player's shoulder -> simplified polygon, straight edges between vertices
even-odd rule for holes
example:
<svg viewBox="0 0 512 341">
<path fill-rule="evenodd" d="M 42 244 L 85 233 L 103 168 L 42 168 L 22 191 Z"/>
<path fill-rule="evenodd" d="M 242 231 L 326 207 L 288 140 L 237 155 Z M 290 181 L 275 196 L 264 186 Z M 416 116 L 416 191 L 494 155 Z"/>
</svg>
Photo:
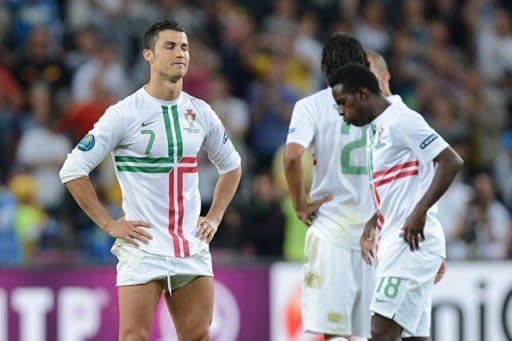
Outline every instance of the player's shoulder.
<svg viewBox="0 0 512 341">
<path fill-rule="evenodd" d="M 332 95 L 330 88 L 327 88 L 305 97 L 296 102 L 293 112 L 294 115 L 306 115 L 310 116 L 315 120 L 319 118 L 318 112 L 328 112 L 331 110 L 338 110 Z"/>
<path fill-rule="evenodd" d="M 422 115 L 402 102 L 403 103 L 392 103 L 392 110 L 393 110 L 391 115 L 387 115 L 387 120 L 390 124 L 403 126 L 402 125 L 406 126 L 415 121 L 425 121 Z"/>
<path fill-rule="evenodd" d="M 182 95 L 181 103 L 182 105 L 187 106 L 193 107 L 194 109 L 202 111 L 205 110 L 211 110 L 211 107 L 206 101 L 191 95 L 184 91 L 182 91 L 181 97 Z"/>
<path fill-rule="evenodd" d="M 180 107 L 184 110 L 190 111 L 191 109 L 197 116 L 205 118 L 203 119 L 209 120 L 213 118 L 211 117 L 217 116 L 211 106 L 204 100 L 191 95 L 183 91 L 182 90 L 180 105 Z"/>
<path fill-rule="evenodd" d="M 331 90 L 330 88 L 326 88 L 324 89 L 319 91 L 305 97 L 304 97 L 297 101 L 296 105 L 299 106 L 306 106 L 311 105 L 315 106 L 319 104 L 325 104 L 326 102 L 331 104 L 335 102 L 332 96 Z"/>
<path fill-rule="evenodd" d="M 142 106 L 144 106 L 144 99 L 143 95 L 141 91 L 142 89 L 138 90 L 108 107 L 107 112 L 115 112 L 119 115 L 125 117 L 129 115 L 133 112 L 136 112 L 135 108 Z"/>
</svg>

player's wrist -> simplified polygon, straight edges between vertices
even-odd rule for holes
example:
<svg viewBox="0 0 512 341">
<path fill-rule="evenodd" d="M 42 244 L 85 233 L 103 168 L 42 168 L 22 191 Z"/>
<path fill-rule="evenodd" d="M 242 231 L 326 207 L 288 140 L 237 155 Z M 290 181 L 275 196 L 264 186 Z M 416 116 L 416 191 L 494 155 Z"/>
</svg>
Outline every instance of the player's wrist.
<svg viewBox="0 0 512 341">
<path fill-rule="evenodd" d="M 418 203 L 415 208 L 415 210 L 419 213 L 424 214 L 428 213 L 426 212 L 431 208 L 426 205 L 419 203 Z"/>
<path fill-rule="evenodd" d="M 303 211 L 306 210 L 306 209 L 308 205 L 307 201 L 304 199 L 293 200 L 294 204 L 294 207 L 297 212 Z"/>
<path fill-rule="evenodd" d="M 212 213 L 208 213 L 205 217 L 207 219 L 218 225 L 221 223 L 222 219 L 222 215 Z"/>
<path fill-rule="evenodd" d="M 112 228 L 112 226 L 115 221 L 114 219 L 109 219 L 104 223 L 99 226 L 107 233 L 110 234 L 110 232 Z"/>
</svg>

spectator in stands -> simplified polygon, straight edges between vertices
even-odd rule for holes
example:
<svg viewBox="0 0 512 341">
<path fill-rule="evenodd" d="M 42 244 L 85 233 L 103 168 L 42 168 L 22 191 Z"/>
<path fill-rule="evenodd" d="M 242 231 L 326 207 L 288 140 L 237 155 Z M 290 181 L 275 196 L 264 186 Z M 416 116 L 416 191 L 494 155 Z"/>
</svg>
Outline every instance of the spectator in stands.
<svg viewBox="0 0 512 341">
<path fill-rule="evenodd" d="M 0 266 L 11 265 L 9 266 L 20 265 L 24 260 L 21 242 L 16 233 L 15 225 L 17 208 L 18 204 L 16 199 L 12 193 L 4 186 L 0 186 L 0 254 L 2 255 L 0 258 Z"/>
<path fill-rule="evenodd" d="M 65 62 L 68 68 L 74 72 L 82 65 L 92 59 L 96 53 L 97 43 L 98 43 L 96 31 L 92 26 L 86 26 L 76 31 L 73 36 L 73 48 L 65 54 Z"/>
<path fill-rule="evenodd" d="M 385 12 L 382 3 L 376 0 L 372 0 L 365 3 L 362 12 L 361 19 L 356 23 L 354 35 L 361 41 L 362 45 L 366 48 L 374 50 L 380 53 L 385 53 L 388 49 L 390 45 L 390 34 L 385 21 Z"/>
<path fill-rule="evenodd" d="M 288 123 L 291 117 L 292 110 L 294 103 L 299 99 L 298 94 L 285 83 L 284 74 L 284 66 L 286 62 L 285 56 L 280 51 L 276 51 L 271 55 L 270 68 L 264 79 L 254 82 L 249 90 L 248 100 L 251 110 L 251 119 L 252 121 L 249 140 L 258 165 L 261 166 L 269 164 L 276 150 L 284 143 L 288 128 Z"/>
<path fill-rule="evenodd" d="M 462 111 L 469 121 L 471 126 L 471 135 L 475 138 L 471 150 L 476 151 L 472 156 L 472 164 L 478 167 L 490 167 L 497 154 L 501 136 L 510 120 L 510 112 L 508 114 L 504 95 L 485 82 L 480 71 L 476 69 L 467 69 L 463 77 L 463 81 L 464 91 L 459 99 L 462 106 Z"/>
<path fill-rule="evenodd" d="M 60 90 L 64 92 L 69 85 L 70 74 L 62 60 L 62 56 L 58 54 L 58 50 L 51 48 L 51 37 L 48 28 L 44 26 L 37 26 L 31 29 L 27 40 L 21 52 L 21 56 L 17 58 L 13 69 L 17 79 L 25 89 L 29 87 L 35 82 L 43 81 L 50 85 L 52 91 Z"/>
<path fill-rule="evenodd" d="M 45 209 L 54 212 L 58 211 L 60 205 L 64 195 L 64 188 L 61 186 L 58 172 L 62 163 L 71 147 L 70 141 L 64 136 L 53 131 L 53 121 L 54 105 L 50 87 L 44 83 L 34 83 L 31 88 L 29 93 L 30 109 L 28 119 L 32 122 L 26 124 L 27 128 L 22 134 L 18 146 L 16 159 L 20 168 L 35 179 L 38 187 L 37 196 L 37 203 Z"/>
<path fill-rule="evenodd" d="M 509 209 L 512 209 L 512 139 L 512 130 L 509 130 L 501 136 L 501 147 L 494 160 L 493 167 L 494 165 L 494 176 L 496 180 L 496 184 L 499 192 L 505 203 Z"/>
<path fill-rule="evenodd" d="M 20 174 L 13 177 L 9 182 L 8 186 L 10 191 L 16 199 L 17 204 L 15 206 L 13 225 L 16 239 L 20 244 L 24 261 L 29 263 L 33 262 L 38 250 L 39 239 L 45 226 L 48 221 L 47 215 L 37 201 L 37 197 L 40 190 L 39 186 L 36 180 L 25 174 Z"/>
<path fill-rule="evenodd" d="M 469 259 L 476 259 L 497 260 L 505 258 L 508 246 L 508 237 L 512 228 L 512 224 L 510 213 L 502 203 L 498 201 L 496 197 L 495 188 L 492 178 L 486 173 L 480 173 L 473 179 L 473 197 L 468 203 L 465 212 L 461 217 L 459 224 L 453 236 L 454 240 L 462 240 L 466 243 L 466 247 L 459 250 L 459 255 Z"/>
<path fill-rule="evenodd" d="M 252 188 L 253 195 L 243 219 L 241 235 L 243 239 L 242 246 L 242 253 L 263 257 L 281 258 L 283 254 L 283 235 L 284 217 L 275 188 L 271 172 L 267 170 L 262 170 L 254 175 Z"/>
<path fill-rule="evenodd" d="M 114 47 L 109 39 L 105 37 L 99 40 L 96 53 L 93 57 L 79 67 L 73 77 L 71 88 L 72 99 L 77 102 L 88 102 L 103 99 L 118 100 L 125 94 L 126 85 L 127 81 L 125 71 L 119 62 L 117 54 Z"/>
</svg>

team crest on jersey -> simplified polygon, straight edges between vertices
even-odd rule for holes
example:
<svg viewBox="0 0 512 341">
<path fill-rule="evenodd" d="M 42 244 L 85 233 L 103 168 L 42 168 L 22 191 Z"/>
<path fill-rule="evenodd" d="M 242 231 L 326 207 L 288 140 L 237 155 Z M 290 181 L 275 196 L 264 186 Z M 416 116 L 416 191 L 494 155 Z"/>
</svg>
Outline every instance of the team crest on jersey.
<svg viewBox="0 0 512 341">
<path fill-rule="evenodd" d="M 186 132 L 195 134 L 199 133 L 200 129 L 199 128 L 195 128 L 194 123 L 195 121 L 196 123 L 196 113 L 191 109 L 187 109 L 185 115 L 185 120 L 188 122 L 189 126 L 189 127 L 183 129 L 186 131 Z"/>
<path fill-rule="evenodd" d="M 185 114 L 185 118 L 188 123 L 189 123 L 189 127 L 192 128 L 194 127 L 194 123 L 196 120 L 196 115 L 192 109 L 187 109 Z"/>
<path fill-rule="evenodd" d="M 381 127 L 378 132 L 377 137 L 377 144 L 379 144 L 383 141 L 381 141 L 383 136 L 384 131 L 384 127 Z"/>
<path fill-rule="evenodd" d="M 81 151 L 87 151 L 92 150 L 95 144 L 95 139 L 94 135 L 90 134 L 89 134 L 82 138 L 82 139 L 77 146 L 77 148 Z"/>
<path fill-rule="evenodd" d="M 384 133 L 384 127 L 381 127 L 378 132 L 377 135 L 376 142 L 374 146 L 377 150 L 378 149 L 384 146 L 386 144 L 382 142 L 382 141 Z"/>
</svg>

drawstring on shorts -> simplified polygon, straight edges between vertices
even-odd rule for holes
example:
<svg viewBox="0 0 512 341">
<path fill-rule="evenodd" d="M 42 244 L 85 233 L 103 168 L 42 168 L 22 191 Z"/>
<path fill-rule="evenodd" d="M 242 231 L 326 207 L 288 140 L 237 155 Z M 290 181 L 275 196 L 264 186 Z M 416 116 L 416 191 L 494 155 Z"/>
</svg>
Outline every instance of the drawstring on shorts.
<svg viewBox="0 0 512 341">
<path fill-rule="evenodd" d="M 168 287 L 169 295 L 172 295 L 171 275 L 171 268 L 172 264 L 171 261 L 171 257 L 166 257 L 168 267 L 167 272 L 167 276 L 166 276 Z"/>
</svg>

